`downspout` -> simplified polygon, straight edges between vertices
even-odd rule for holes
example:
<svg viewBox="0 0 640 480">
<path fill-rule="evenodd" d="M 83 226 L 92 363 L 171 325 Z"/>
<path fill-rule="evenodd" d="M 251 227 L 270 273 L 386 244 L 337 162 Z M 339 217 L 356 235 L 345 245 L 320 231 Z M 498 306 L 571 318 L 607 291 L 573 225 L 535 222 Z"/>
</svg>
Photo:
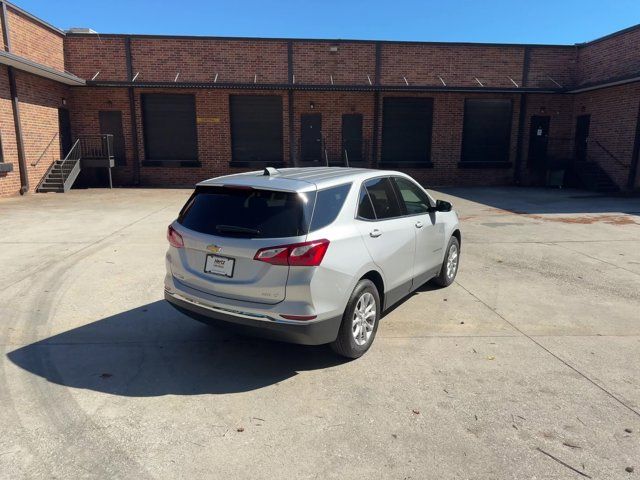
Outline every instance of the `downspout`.
<svg viewBox="0 0 640 480">
<path fill-rule="evenodd" d="M 295 103 L 293 87 L 294 83 L 293 58 L 293 43 L 291 39 L 287 43 L 288 94 L 288 111 L 289 145 L 289 165 L 295 168 L 297 163 L 295 145 Z"/>
<path fill-rule="evenodd" d="M 29 183 L 24 142 L 20 118 L 20 107 L 17 92 L 17 88 L 15 80 L 15 73 L 12 66 L 8 66 L 7 68 L 10 94 L 12 102 L 12 107 L 17 148 L 19 170 L 21 185 L 19 194 L 24 195 L 29 189 Z M 8 25 L 6 2 L 2 2 L 2 8 L 0 14 L 0 20 L 3 32 L 4 47 L 7 52 L 11 52 L 11 44 Z"/>
<path fill-rule="evenodd" d="M 636 124 L 635 138 L 633 147 L 631 163 L 627 184 L 627 188 L 630 190 L 634 190 L 639 165 L 640 161 L 640 106 L 639 104 L 638 114 Z"/>
<path fill-rule="evenodd" d="M 140 185 L 140 169 L 139 148 L 139 144 L 137 124 L 137 113 L 135 105 L 135 96 L 134 87 L 128 86 L 128 92 L 130 112 L 131 134 L 133 146 L 133 181 L 134 185 Z M 131 37 L 127 36 L 125 39 L 125 48 L 127 77 L 127 81 L 132 81 L 133 75 L 131 44 Z"/>
<path fill-rule="evenodd" d="M 380 117 L 380 96 L 379 87 L 381 83 L 382 61 L 382 46 L 381 42 L 375 42 L 375 73 L 374 84 L 376 88 L 374 92 L 373 105 L 373 125 L 372 127 L 373 133 L 371 141 L 372 148 L 371 149 L 371 168 L 378 168 L 378 141 Z"/>
<path fill-rule="evenodd" d="M 516 185 L 520 185 L 522 181 L 522 172 L 524 135 L 526 127 L 527 107 L 527 93 L 520 93 L 519 113 L 516 152 L 516 156 L 514 172 L 514 182 Z M 530 62 L 530 47 L 526 46 L 525 45 L 523 55 L 523 63 L 521 83 L 522 83 L 522 87 L 527 87 Z"/>
</svg>

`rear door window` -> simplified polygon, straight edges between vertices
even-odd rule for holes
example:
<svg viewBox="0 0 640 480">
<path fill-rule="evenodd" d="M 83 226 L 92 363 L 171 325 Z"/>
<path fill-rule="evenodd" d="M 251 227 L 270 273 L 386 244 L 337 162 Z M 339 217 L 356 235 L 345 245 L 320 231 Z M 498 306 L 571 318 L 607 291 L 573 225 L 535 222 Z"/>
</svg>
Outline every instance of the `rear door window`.
<svg viewBox="0 0 640 480">
<path fill-rule="evenodd" d="M 366 188 L 362 187 L 360 193 L 358 205 L 358 211 L 357 216 L 362 219 L 370 220 L 374 220 L 376 219 L 372 204 Z"/>
<path fill-rule="evenodd" d="M 402 216 L 402 212 L 392 184 L 389 177 L 370 179 L 369 181 L 365 182 L 365 187 L 369 195 L 376 217 L 378 220 Z"/>
<path fill-rule="evenodd" d="M 315 192 L 288 192 L 219 186 L 202 186 L 198 187 L 181 212 L 178 221 L 183 227 L 206 234 L 229 237 L 258 238 L 275 238 L 307 235 L 315 198 Z"/>
<path fill-rule="evenodd" d="M 315 231 L 331 224 L 336 219 L 344 204 L 351 187 L 350 183 L 317 191 L 316 196 L 316 201 L 311 224 L 309 231 Z"/>
</svg>

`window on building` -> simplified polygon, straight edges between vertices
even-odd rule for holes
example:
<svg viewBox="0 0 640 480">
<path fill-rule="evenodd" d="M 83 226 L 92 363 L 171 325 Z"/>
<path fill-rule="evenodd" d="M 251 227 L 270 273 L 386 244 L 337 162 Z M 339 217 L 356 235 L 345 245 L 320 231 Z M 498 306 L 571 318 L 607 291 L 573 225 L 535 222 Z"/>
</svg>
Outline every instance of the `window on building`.
<svg viewBox="0 0 640 480">
<path fill-rule="evenodd" d="M 512 101 L 507 99 L 465 99 L 462 151 L 462 162 L 508 162 L 512 119 Z"/>
<path fill-rule="evenodd" d="M 385 97 L 383 101 L 382 157 L 382 163 L 417 163 L 430 164 L 433 111 L 433 98 L 427 98 Z"/>
<path fill-rule="evenodd" d="M 283 162 L 283 113 L 282 98 L 278 96 L 252 95 L 230 95 L 230 114 L 232 149 L 232 162 L 257 162 L 263 164 L 277 164 Z"/>
<path fill-rule="evenodd" d="M 187 94 L 141 94 L 144 135 L 145 159 L 153 161 L 197 161 L 198 156 L 195 99 L 195 95 Z"/>
</svg>

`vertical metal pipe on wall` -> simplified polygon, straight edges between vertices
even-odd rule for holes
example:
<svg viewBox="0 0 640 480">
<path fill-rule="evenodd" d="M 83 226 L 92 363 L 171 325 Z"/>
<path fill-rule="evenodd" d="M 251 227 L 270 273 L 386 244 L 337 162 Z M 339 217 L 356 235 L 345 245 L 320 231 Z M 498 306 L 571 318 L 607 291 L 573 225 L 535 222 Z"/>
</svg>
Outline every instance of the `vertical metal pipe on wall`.
<svg viewBox="0 0 640 480">
<path fill-rule="evenodd" d="M 636 180 L 638 173 L 638 169 L 640 161 L 640 105 L 639 105 L 637 118 L 636 125 L 635 137 L 632 154 L 631 164 L 627 184 L 627 188 L 632 191 L 635 187 Z"/>
<path fill-rule="evenodd" d="M 290 165 L 296 167 L 297 161 L 295 147 L 295 118 L 294 103 L 295 101 L 293 87 L 293 43 L 290 39 L 287 43 L 288 80 L 289 89 L 288 92 L 288 111 L 289 133 L 289 157 Z"/>
<path fill-rule="evenodd" d="M 135 96 L 134 87 L 128 87 L 128 92 L 130 112 L 131 132 L 133 152 L 133 183 L 138 186 L 140 182 L 139 139 L 138 141 L 137 119 L 137 113 L 135 105 Z M 131 47 L 131 39 L 128 35 L 125 39 L 125 51 L 126 59 L 127 81 L 131 81 L 133 73 Z"/>
<path fill-rule="evenodd" d="M 524 132 L 526 128 L 527 98 L 527 93 L 521 93 L 520 96 L 519 112 L 518 127 L 516 149 L 516 155 L 514 173 L 514 182 L 517 186 L 521 183 L 522 177 L 522 168 L 524 141 Z M 530 59 L 530 47 L 526 46 L 524 48 L 523 57 L 522 76 L 521 81 L 522 87 L 527 87 Z"/>
<path fill-rule="evenodd" d="M 371 156 L 371 165 L 373 168 L 377 167 L 378 161 L 378 140 L 379 124 L 380 92 L 376 88 L 374 95 L 373 126 Z M 380 42 L 376 42 L 375 47 L 375 76 L 374 83 L 377 87 L 381 84 L 380 80 L 382 64 L 382 45 Z"/>
<path fill-rule="evenodd" d="M 13 67 L 9 66 L 7 68 L 9 85 L 12 107 L 17 148 L 19 170 L 21 185 L 20 194 L 25 194 L 29 189 L 29 183 L 24 142 L 20 118 L 20 108 L 15 77 L 15 73 Z M 4 44 L 6 52 L 11 52 L 11 43 L 8 23 L 6 2 L 1 2 L 0 20 L 2 27 Z"/>
</svg>

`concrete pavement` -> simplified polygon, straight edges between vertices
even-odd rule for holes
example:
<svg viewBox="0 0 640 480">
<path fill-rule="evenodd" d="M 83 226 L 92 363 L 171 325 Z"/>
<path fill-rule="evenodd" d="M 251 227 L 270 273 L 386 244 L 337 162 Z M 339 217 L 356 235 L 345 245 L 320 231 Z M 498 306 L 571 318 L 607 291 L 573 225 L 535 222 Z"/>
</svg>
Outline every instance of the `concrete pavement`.
<svg viewBox="0 0 640 480">
<path fill-rule="evenodd" d="M 463 219 L 462 263 L 456 283 L 447 289 L 422 288 L 383 318 L 373 348 L 358 361 L 344 362 L 324 347 L 301 347 L 246 338 L 210 329 L 180 315 L 161 299 L 166 227 L 191 192 L 184 190 L 89 190 L 0 200 L 0 478 L 263 478 L 564 479 L 568 478 L 633 479 L 640 473 L 640 199 L 604 198 L 577 191 L 505 188 L 434 191 L 436 197 L 452 201 Z"/>
</svg>

